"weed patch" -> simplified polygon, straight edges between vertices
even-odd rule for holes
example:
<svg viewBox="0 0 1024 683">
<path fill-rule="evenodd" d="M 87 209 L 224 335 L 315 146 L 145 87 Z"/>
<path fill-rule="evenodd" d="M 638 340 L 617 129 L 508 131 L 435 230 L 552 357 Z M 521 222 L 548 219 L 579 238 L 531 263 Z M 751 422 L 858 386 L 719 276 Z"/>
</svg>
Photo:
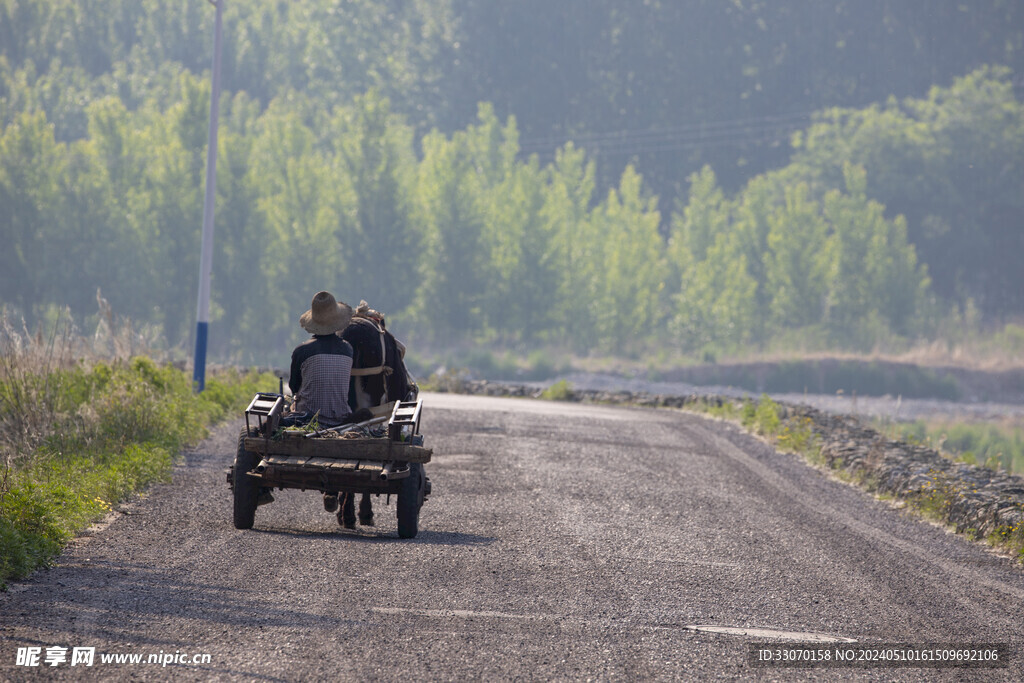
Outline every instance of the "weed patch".
<svg viewBox="0 0 1024 683">
<path fill-rule="evenodd" d="M 25 369 L 6 357 L 8 372 L 1 379 L 0 426 L 25 425 L 23 430 L 6 433 L 0 441 L 4 458 L 0 467 L 0 586 L 50 563 L 73 536 L 131 494 L 151 484 L 169 480 L 175 458 L 183 447 L 204 438 L 208 426 L 243 409 L 255 390 L 272 382 L 272 377 L 228 371 L 212 376 L 203 394 L 194 394 L 186 373 L 143 357 L 117 362 Z"/>
<path fill-rule="evenodd" d="M 547 400 L 560 401 L 567 401 L 572 400 L 574 393 L 571 384 L 564 379 L 554 383 L 548 387 L 541 393 L 540 398 Z"/>
<path fill-rule="evenodd" d="M 812 420 L 804 416 L 787 416 L 785 410 L 776 402 L 765 394 L 758 400 L 745 399 L 739 402 L 703 399 L 686 405 L 688 409 L 722 419 L 740 423 L 745 429 L 761 436 L 781 450 L 798 453 L 820 464 L 824 462 L 820 452 L 819 440 L 814 430 Z"/>
</svg>

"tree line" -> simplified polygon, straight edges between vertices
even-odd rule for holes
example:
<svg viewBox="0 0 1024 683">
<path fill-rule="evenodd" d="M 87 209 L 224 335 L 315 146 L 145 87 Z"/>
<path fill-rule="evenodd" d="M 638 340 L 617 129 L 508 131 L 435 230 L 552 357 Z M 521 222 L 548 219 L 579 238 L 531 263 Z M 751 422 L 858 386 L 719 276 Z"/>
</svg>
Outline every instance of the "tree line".
<svg viewBox="0 0 1024 683">
<path fill-rule="evenodd" d="M 588 0 L 493 2 L 489 0 L 231 0 L 225 8 L 224 84 L 230 91 L 245 92 L 263 106 L 291 92 L 307 93 L 327 109 L 374 88 L 422 134 L 435 126 L 449 135 L 473 120 L 478 102 L 492 102 L 500 120 L 516 115 L 525 147 L 550 158 L 566 140 L 586 140 L 602 186 L 614 185 L 624 165 L 632 159 L 662 196 L 685 188 L 685 177 L 707 163 L 716 168 L 726 187 L 735 192 L 753 175 L 786 164 L 792 119 L 829 106 L 863 107 L 893 95 L 923 97 L 934 84 L 944 84 L 985 64 L 1003 64 L 1024 73 L 1024 5 L 1004 0 L 847 0 L 751 2 Z M 116 93 L 132 110 L 149 96 L 167 96 L 181 70 L 199 74 L 209 69 L 213 10 L 201 0 L 173 3 L 156 0 L 0 0 L 0 54 L 5 62 L 0 93 L 22 103 L 27 87 L 45 107 L 63 140 L 85 135 L 83 102 Z M 645 147 L 636 133 L 659 134 L 663 145 Z M 733 122 L 732 135 L 716 138 L 714 123 Z"/>
<path fill-rule="evenodd" d="M 801 333 L 840 347 L 867 349 L 888 339 L 926 336 L 947 314 L 901 216 L 891 217 L 871 193 L 948 181 L 942 162 L 961 163 L 942 143 L 955 132 L 966 149 L 977 150 L 976 137 L 991 139 L 992 167 L 1011 173 L 1020 158 L 1024 111 L 1014 98 L 1008 71 L 985 69 L 920 99 L 857 110 L 825 110 L 800 137 L 791 165 L 755 177 L 737 194 L 722 190 L 710 166 L 691 176 L 688 196 L 665 215 L 636 168 L 626 165 L 615 187 L 599 193 L 593 160 L 569 142 L 546 164 L 521 156 L 515 118 L 500 121 L 490 105 L 481 105 L 476 123 L 450 135 L 434 131 L 417 140 L 414 128 L 375 90 L 328 110 L 298 96 L 273 100 L 265 109 L 243 92 L 225 98 L 219 152 L 213 318 L 216 354 L 275 354 L 295 340 L 297 318 L 317 289 L 326 288 L 353 304 L 363 297 L 398 321 L 409 338 L 438 346 L 468 342 L 569 345 L 576 350 L 630 353 L 664 344 L 687 351 L 760 345 Z M 205 80 L 182 73 L 174 103 L 163 108 L 155 101 L 133 111 L 111 95 L 87 106 L 87 137 L 70 142 L 58 141 L 44 111 L 22 111 L 0 136 L 0 190 L 8 245 L 0 255 L 6 305 L 39 316 L 46 303 L 67 303 L 76 311 L 92 311 L 98 287 L 118 312 L 153 327 L 169 346 L 186 343 L 193 323 L 209 87 Z M 1012 178 L 973 199 L 1015 200 Z M 891 158 L 920 168 L 911 175 L 886 177 Z M 900 118 L 909 131 L 877 123 L 879 117 Z M 903 149 L 884 136 L 902 136 Z"/>
<path fill-rule="evenodd" d="M 212 352 L 261 359 L 294 341 L 297 315 L 323 286 L 353 303 L 364 297 L 413 337 L 427 343 L 569 344 L 579 351 L 633 352 L 653 346 L 698 351 L 805 340 L 855 349 L 955 329 L 960 321 L 1001 322 L 1024 312 L 1014 255 L 1021 250 L 1021 80 L 1009 67 L 973 67 L 990 61 L 1020 66 L 1024 39 L 1016 3 L 889 2 L 765 3 L 626 3 L 616 0 L 497 4 L 475 0 L 250 2 L 227 2 L 224 94 L 219 152 Z M 170 347 L 188 347 L 194 314 L 206 133 L 212 12 L 205 2 L 0 0 L 0 219 L 7 248 L 0 253 L 3 305 L 35 321 L 66 303 L 82 317 L 96 310 L 96 291 Z"/>
</svg>

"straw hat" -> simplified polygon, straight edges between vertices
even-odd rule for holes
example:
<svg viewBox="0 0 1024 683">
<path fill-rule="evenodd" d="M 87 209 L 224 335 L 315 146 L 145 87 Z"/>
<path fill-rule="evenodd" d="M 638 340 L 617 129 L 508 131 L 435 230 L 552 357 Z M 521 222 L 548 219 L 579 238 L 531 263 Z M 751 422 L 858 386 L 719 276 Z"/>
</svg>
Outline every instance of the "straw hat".
<svg viewBox="0 0 1024 683">
<path fill-rule="evenodd" d="M 325 291 L 320 291 L 313 297 L 310 309 L 301 315 L 299 322 L 302 328 L 315 335 L 324 335 L 333 333 L 341 330 L 348 326 L 352 316 L 352 308 L 344 302 L 337 302 L 334 296 Z"/>
</svg>

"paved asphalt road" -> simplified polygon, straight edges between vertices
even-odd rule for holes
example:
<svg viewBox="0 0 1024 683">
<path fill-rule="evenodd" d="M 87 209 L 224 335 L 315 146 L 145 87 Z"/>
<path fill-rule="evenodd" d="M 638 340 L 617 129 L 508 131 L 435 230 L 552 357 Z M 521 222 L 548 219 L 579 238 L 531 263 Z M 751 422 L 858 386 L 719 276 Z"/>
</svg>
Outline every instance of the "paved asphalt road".
<svg viewBox="0 0 1024 683">
<path fill-rule="evenodd" d="M 223 476 L 233 454 L 239 423 L 220 428 L 176 469 L 173 485 L 159 486 L 100 531 L 73 544 L 57 564 L 0 595 L 0 679 L 210 680 L 696 680 L 714 676 L 745 679 L 1020 680 L 1024 671 L 1024 571 L 981 547 L 920 522 L 721 423 L 677 412 L 427 394 L 423 430 L 435 455 L 427 468 L 435 491 L 424 507 L 417 539 L 398 540 L 393 509 L 377 498 L 378 527 L 343 532 L 315 492 L 280 491 L 274 504 L 259 509 L 254 530 L 238 531 L 231 526 L 231 499 Z M 805 634 L 795 638 L 850 638 L 860 643 L 1010 643 L 1013 660 L 1005 669 L 791 669 L 751 666 L 748 643 L 786 644 L 785 640 L 749 629 Z M 39 646 L 42 659 L 55 648 L 95 647 L 94 666 L 18 667 L 17 650 Z M 162 654 L 179 660 L 168 665 L 101 663 L 101 654 Z M 697 630 L 697 626 L 740 629 L 732 634 Z M 208 663 L 180 663 L 196 654 L 209 654 Z"/>
</svg>

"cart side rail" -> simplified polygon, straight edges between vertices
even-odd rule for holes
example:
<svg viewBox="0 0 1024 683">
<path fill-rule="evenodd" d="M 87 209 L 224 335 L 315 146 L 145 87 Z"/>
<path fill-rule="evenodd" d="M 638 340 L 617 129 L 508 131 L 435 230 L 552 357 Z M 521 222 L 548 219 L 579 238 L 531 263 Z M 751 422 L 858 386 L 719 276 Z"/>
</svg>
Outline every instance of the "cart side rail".
<svg viewBox="0 0 1024 683">
<path fill-rule="evenodd" d="M 288 437 L 279 440 L 275 440 L 258 437 L 246 437 L 244 441 L 244 449 L 265 457 L 271 455 L 296 456 L 311 458 L 322 458 L 392 462 L 428 463 L 432 455 L 432 449 L 403 442 L 396 442 L 389 439 L 352 439 L 318 438 L 311 439 Z"/>
</svg>

